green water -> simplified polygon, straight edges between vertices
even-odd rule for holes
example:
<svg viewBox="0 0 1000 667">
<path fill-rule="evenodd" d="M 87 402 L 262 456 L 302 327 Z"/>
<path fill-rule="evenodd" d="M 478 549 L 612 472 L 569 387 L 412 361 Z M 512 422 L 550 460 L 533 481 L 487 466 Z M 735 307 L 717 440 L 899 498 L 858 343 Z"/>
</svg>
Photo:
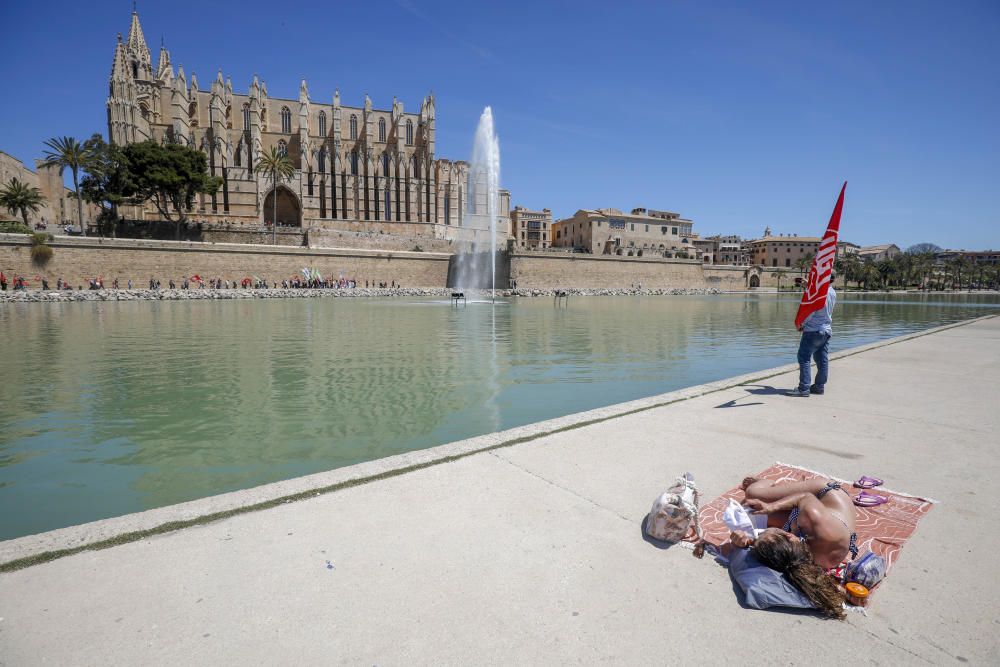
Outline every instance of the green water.
<svg viewBox="0 0 1000 667">
<path fill-rule="evenodd" d="M 798 306 L 795 297 L 751 296 L 571 298 L 567 308 L 555 308 L 551 299 L 524 299 L 454 308 L 447 301 L 334 299 L 33 304 L 0 305 L 0 540 L 206 496 L 351 464 L 793 362 L 798 338 L 790 323 Z M 841 349 L 1000 310 L 998 296 L 842 297 L 835 314 L 833 348 Z"/>
</svg>

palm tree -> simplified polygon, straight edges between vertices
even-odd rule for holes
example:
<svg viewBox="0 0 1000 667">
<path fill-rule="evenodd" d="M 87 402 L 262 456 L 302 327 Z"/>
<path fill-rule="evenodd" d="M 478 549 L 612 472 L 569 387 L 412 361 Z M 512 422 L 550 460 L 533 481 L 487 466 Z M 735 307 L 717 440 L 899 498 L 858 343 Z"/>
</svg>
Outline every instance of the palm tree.
<svg viewBox="0 0 1000 667">
<path fill-rule="evenodd" d="M 837 273 L 843 277 L 845 289 L 850 281 L 855 281 L 860 286 L 859 274 L 861 267 L 861 262 L 857 254 L 845 252 L 842 257 L 838 257 L 835 263 Z"/>
<path fill-rule="evenodd" d="M 0 204 L 8 209 L 11 214 L 20 214 L 26 227 L 28 223 L 28 212 L 35 213 L 44 205 L 45 201 L 39 188 L 28 185 L 17 179 L 12 177 L 9 183 L 0 190 Z"/>
<path fill-rule="evenodd" d="M 799 269 L 800 275 L 800 283 L 804 285 L 804 274 L 806 269 L 812 266 L 814 255 L 813 253 L 808 253 L 795 261 L 795 266 Z"/>
<path fill-rule="evenodd" d="M 84 237 L 87 233 L 87 226 L 84 220 L 81 193 L 79 187 L 79 173 L 81 169 L 85 169 L 90 158 L 90 154 L 82 144 L 74 138 L 66 136 L 51 138 L 44 143 L 50 150 L 45 151 L 42 165 L 47 166 L 59 166 L 61 171 L 67 167 L 72 171 L 74 188 L 78 205 L 79 221 Z"/>
<path fill-rule="evenodd" d="M 777 278 L 777 291 L 780 292 L 781 286 L 781 280 L 784 274 L 782 271 L 775 269 L 770 272 L 771 277 Z"/>
<path fill-rule="evenodd" d="M 277 212 L 277 183 L 281 180 L 292 178 L 294 171 L 294 165 L 286 153 L 279 152 L 275 147 L 271 147 L 268 152 L 261 153 L 255 166 L 255 171 L 269 174 L 272 182 L 273 214 L 272 218 L 273 244 L 276 244 Z"/>
</svg>

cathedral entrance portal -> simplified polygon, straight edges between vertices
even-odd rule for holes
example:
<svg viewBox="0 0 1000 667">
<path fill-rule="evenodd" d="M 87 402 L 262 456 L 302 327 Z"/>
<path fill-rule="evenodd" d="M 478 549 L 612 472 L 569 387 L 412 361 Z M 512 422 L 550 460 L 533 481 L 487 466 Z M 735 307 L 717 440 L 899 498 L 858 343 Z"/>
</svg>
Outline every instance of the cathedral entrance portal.
<svg viewBox="0 0 1000 667">
<path fill-rule="evenodd" d="M 301 227 L 301 210 L 297 198 L 287 187 L 279 186 L 277 190 L 273 190 L 265 197 L 263 209 L 265 224 L 271 225 L 276 214 L 278 226 L 293 227 Z M 277 192 L 277 200 L 275 203 L 275 192 Z"/>
</svg>

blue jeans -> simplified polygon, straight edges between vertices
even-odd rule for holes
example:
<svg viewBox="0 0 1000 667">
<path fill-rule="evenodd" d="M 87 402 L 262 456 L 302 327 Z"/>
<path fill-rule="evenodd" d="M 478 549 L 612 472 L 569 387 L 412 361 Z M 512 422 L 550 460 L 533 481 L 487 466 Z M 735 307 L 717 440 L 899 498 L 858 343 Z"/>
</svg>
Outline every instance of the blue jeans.
<svg viewBox="0 0 1000 667">
<path fill-rule="evenodd" d="M 799 391 L 809 391 L 811 386 L 811 361 L 815 359 L 817 370 L 815 385 L 818 390 L 822 391 L 828 379 L 828 363 L 829 343 L 831 336 L 823 332 L 802 332 L 797 358 L 800 366 Z"/>
</svg>

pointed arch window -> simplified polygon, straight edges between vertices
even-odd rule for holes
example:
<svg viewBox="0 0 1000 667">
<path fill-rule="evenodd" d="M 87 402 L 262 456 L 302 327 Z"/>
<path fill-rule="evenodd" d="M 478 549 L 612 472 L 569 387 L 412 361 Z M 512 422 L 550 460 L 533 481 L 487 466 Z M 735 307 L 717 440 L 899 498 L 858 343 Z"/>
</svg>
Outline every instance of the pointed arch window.
<svg viewBox="0 0 1000 667">
<path fill-rule="evenodd" d="M 318 118 L 319 131 L 319 135 L 325 137 L 327 133 L 327 117 L 324 111 L 320 111 Z"/>
<path fill-rule="evenodd" d="M 406 120 L 406 127 L 405 131 L 406 135 L 406 145 L 413 145 L 413 124 L 411 120 Z"/>
<path fill-rule="evenodd" d="M 358 156 L 357 151 L 352 151 L 350 154 L 350 166 L 352 175 L 358 175 Z"/>
<path fill-rule="evenodd" d="M 288 152 L 287 143 L 283 140 L 279 140 L 277 147 L 277 151 L 280 156 L 287 156 Z"/>
<path fill-rule="evenodd" d="M 357 139 L 357 118 L 355 114 L 351 114 L 349 122 L 350 139 Z"/>
<path fill-rule="evenodd" d="M 384 118 L 380 118 L 378 125 L 378 138 L 379 142 L 386 142 L 386 124 Z"/>
<path fill-rule="evenodd" d="M 242 109 L 243 113 L 243 118 L 244 130 L 249 130 L 251 125 L 250 114 L 250 109 L 249 104 L 244 104 Z"/>
<path fill-rule="evenodd" d="M 326 150 L 320 150 L 318 157 L 318 169 L 321 174 L 326 172 Z"/>
<path fill-rule="evenodd" d="M 242 158 L 242 153 L 243 143 L 239 142 L 237 145 L 235 154 L 234 155 L 234 166 L 239 167 L 241 166 Z"/>
<path fill-rule="evenodd" d="M 289 109 L 287 106 L 282 108 L 280 113 L 282 133 L 291 133 L 291 114 Z"/>
<path fill-rule="evenodd" d="M 390 166 L 390 159 L 388 153 L 382 153 L 382 167 L 383 175 L 387 177 L 391 174 L 389 172 Z"/>
</svg>

